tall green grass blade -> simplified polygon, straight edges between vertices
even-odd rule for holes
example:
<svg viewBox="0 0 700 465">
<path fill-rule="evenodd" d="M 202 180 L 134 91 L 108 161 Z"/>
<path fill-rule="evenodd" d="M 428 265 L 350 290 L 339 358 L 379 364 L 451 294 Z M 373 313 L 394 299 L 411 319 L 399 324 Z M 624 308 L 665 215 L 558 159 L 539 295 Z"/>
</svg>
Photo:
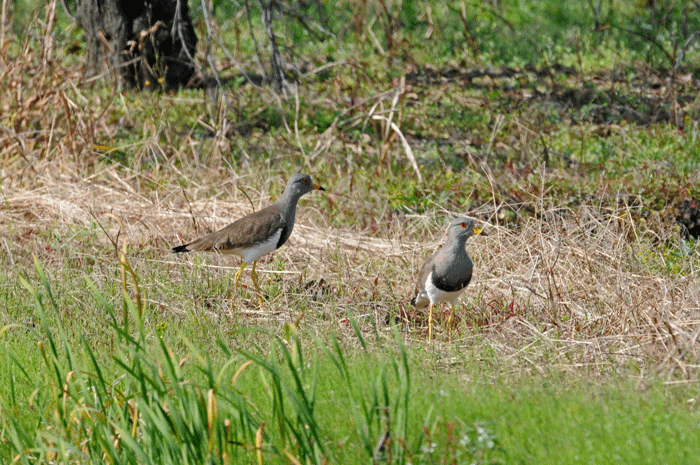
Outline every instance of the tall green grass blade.
<svg viewBox="0 0 700 465">
<path fill-rule="evenodd" d="M 321 430 L 314 414 L 315 394 L 315 381 L 308 389 L 301 374 L 305 371 L 302 347 L 297 337 L 293 337 L 294 353 L 290 352 L 282 339 L 275 337 L 268 357 L 264 358 L 246 351 L 239 351 L 242 355 L 251 360 L 263 370 L 261 374 L 262 379 L 267 388 L 272 410 L 272 416 L 282 442 L 279 447 L 284 450 L 291 446 L 298 449 L 300 457 L 313 463 L 321 463 L 325 460 L 332 460 L 330 453 L 324 446 Z M 279 364 L 280 357 L 285 365 Z M 265 372 L 269 377 L 264 376 Z"/>
<path fill-rule="evenodd" d="M 50 284 L 41 264 L 36 256 L 33 256 L 35 269 L 40 278 L 42 284 L 51 302 L 52 308 L 56 315 L 56 320 L 55 322 L 68 364 L 68 370 L 74 370 L 74 363 L 73 356 L 61 319 L 59 308 L 54 297 Z M 41 313 L 45 319 L 46 316 L 44 305 L 41 305 Z M 55 345 L 52 345 L 52 351 L 57 359 L 58 358 L 58 354 L 55 349 Z"/>
<path fill-rule="evenodd" d="M 92 371 L 87 372 L 86 375 L 98 381 L 98 386 L 92 386 L 92 391 L 99 404 L 99 411 L 105 411 L 105 395 L 110 391 L 106 381 L 101 367 L 95 356 L 94 352 L 88 342 L 83 335 L 80 335 L 80 342 L 84 348 L 84 352 L 88 357 L 91 364 Z"/>
<path fill-rule="evenodd" d="M 13 352 L 9 351 L 6 346 L 0 344 L 0 349 L 5 355 L 13 364 L 10 366 L 14 366 L 19 370 L 25 381 L 29 384 L 35 384 L 35 379 L 30 376 L 29 373 L 18 359 Z M 16 405 L 16 400 L 17 400 L 14 396 L 14 390 L 17 383 L 13 382 L 11 386 L 13 394 L 13 404 Z M 15 379 L 14 374 L 11 378 Z"/>
<path fill-rule="evenodd" d="M 359 327 L 355 319 L 352 315 L 348 313 L 347 318 L 350 323 L 353 330 L 359 341 L 364 352 L 367 353 L 367 346 L 363 336 Z"/>
<path fill-rule="evenodd" d="M 58 306 L 55 299 L 48 280 L 41 264 L 36 256 L 33 256 L 35 269 L 46 292 L 51 302 L 52 309 L 57 312 L 58 310 Z"/>
<path fill-rule="evenodd" d="M 14 457 L 24 464 L 30 464 L 28 455 L 34 452 L 33 450 L 35 438 L 27 435 L 24 429 L 14 417 L 10 417 L 9 420 L 10 425 L 6 429 L 4 424 L 3 427 L 3 438 L 9 438 L 10 443 L 14 450 Z"/>
</svg>

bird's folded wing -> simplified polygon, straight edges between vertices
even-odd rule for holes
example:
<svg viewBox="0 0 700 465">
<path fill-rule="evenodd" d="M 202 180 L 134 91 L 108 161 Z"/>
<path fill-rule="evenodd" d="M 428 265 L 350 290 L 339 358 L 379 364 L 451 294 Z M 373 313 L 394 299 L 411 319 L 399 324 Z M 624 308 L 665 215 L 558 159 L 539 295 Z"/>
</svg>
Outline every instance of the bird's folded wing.
<svg viewBox="0 0 700 465">
<path fill-rule="evenodd" d="M 192 244 L 188 249 L 199 251 L 216 251 L 221 253 L 254 246 L 269 239 L 279 230 L 285 227 L 286 223 L 281 212 L 272 211 L 266 208 L 243 217 L 231 224 L 216 232 L 211 234 Z"/>
</svg>

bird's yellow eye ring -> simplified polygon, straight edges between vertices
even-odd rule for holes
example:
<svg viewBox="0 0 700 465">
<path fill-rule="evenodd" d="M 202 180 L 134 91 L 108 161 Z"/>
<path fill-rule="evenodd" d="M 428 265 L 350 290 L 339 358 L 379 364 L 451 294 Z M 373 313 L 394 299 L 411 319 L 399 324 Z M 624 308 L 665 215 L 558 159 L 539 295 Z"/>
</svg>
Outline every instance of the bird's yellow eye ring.
<svg viewBox="0 0 700 465">
<path fill-rule="evenodd" d="M 466 228 L 467 226 L 467 224 L 463 222 L 461 224 L 460 222 L 460 227 L 462 228 Z"/>
</svg>

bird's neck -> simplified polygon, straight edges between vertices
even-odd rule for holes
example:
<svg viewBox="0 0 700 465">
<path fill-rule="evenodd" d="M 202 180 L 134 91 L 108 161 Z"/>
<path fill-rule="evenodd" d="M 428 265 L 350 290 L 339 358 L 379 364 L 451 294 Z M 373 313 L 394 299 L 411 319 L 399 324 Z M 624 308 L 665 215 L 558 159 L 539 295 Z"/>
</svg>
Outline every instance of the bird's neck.
<svg viewBox="0 0 700 465">
<path fill-rule="evenodd" d="M 445 245 L 442 247 L 446 250 L 451 250 L 458 254 L 464 252 L 462 253 L 466 253 L 465 249 L 466 243 L 466 238 L 459 238 L 457 239 L 453 238 L 449 238 Z"/>
<path fill-rule="evenodd" d="M 300 196 L 294 196 L 290 193 L 284 192 L 280 198 L 278 199 L 277 203 L 281 208 L 284 212 L 285 216 L 289 216 L 294 217 L 295 215 L 297 204 L 299 200 Z"/>
</svg>

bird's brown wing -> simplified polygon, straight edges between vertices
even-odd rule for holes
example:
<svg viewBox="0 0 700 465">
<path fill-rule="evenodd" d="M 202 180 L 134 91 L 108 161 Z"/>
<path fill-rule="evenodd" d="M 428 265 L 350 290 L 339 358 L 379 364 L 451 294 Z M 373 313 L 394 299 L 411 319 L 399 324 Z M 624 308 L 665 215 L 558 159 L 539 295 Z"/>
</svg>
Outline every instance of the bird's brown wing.
<svg viewBox="0 0 700 465">
<path fill-rule="evenodd" d="M 187 251 L 193 251 L 231 253 L 239 249 L 251 247 L 267 240 L 279 230 L 286 227 L 286 223 L 282 214 L 274 204 L 263 209 L 243 217 L 218 231 L 193 242 L 187 245 Z"/>
<path fill-rule="evenodd" d="M 429 304 L 429 301 L 425 301 L 419 298 L 419 294 L 425 290 L 425 283 L 428 276 L 433 270 L 434 266 L 434 262 L 437 252 L 435 252 L 426 260 L 422 266 L 420 271 L 417 276 L 416 281 L 416 285 L 413 299 L 411 300 L 411 304 L 419 308 L 423 308 Z"/>
</svg>

